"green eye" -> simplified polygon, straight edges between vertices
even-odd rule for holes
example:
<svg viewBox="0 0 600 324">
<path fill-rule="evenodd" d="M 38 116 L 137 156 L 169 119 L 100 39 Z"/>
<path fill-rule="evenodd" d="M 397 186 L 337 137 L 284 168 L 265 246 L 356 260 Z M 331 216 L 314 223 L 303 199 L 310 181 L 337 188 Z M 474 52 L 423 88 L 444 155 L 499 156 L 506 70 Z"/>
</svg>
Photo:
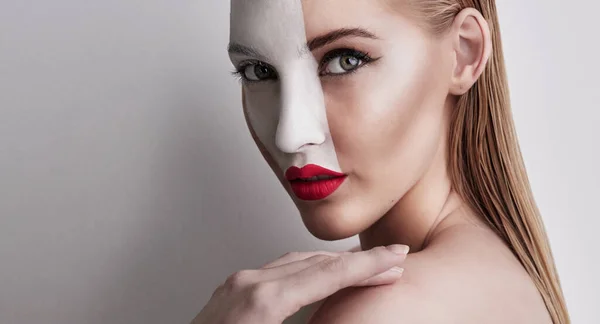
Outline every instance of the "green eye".
<svg viewBox="0 0 600 324">
<path fill-rule="evenodd" d="M 341 75 L 350 73 L 360 68 L 364 65 L 374 60 L 368 54 L 358 51 L 350 49 L 338 49 L 326 54 L 323 61 L 320 75 Z"/>
<path fill-rule="evenodd" d="M 335 63 L 333 67 L 331 67 L 331 62 L 328 67 L 330 67 L 332 71 L 331 72 L 335 74 L 337 70 L 340 73 L 348 72 L 355 69 L 360 66 L 361 62 L 361 60 L 353 56 L 349 55 L 343 55 L 345 56 L 340 56 L 338 60 L 334 60 L 332 63 Z"/>
<path fill-rule="evenodd" d="M 325 70 L 325 74 L 342 74 L 350 72 L 356 69 L 362 65 L 362 60 L 354 56 L 350 55 L 341 55 L 334 58 L 326 65 Z"/>
</svg>

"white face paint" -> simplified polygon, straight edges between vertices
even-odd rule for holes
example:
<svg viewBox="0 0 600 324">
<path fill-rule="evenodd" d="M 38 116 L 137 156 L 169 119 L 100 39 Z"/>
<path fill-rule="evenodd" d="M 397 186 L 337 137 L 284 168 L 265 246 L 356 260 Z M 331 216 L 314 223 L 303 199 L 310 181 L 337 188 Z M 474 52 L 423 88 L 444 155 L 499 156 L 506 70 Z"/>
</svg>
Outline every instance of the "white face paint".
<svg viewBox="0 0 600 324">
<path fill-rule="evenodd" d="M 345 238 L 358 234 L 374 224 L 394 207 L 402 208 L 399 201 L 417 183 L 431 190 L 435 189 L 420 182 L 432 168 L 445 165 L 444 161 L 433 163 L 437 152 L 443 152 L 444 124 L 451 108 L 448 90 L 449 79 L 454 69 L 454 58 L 447 42 L 426 33 L 414 19 L 390 9 L 386 1 L 342 0 L 232 0 L 230 54 L 234 66 L 243 73 L 244 108 L 248 124 L 264 156 L 292 196 L 309 231 L 318 238 L 329 240 Z M 292 166 L 304 168 L 300 171 L 292 167 L 289 182 L 285 182 L 283 175 Z M 433 170 L 439 175 L 444 171 Z"/>
<path fill-rule="evenodd" d="M 315 164 L 330 170 L 342 173 L 330 133 L 326 113 L 323 91 L 318 73 L 318 64 L 308 48 L 301 0 L 232 0 L 230 44 L 241 45 L 237 48 L 249 49 L 256 53 L 230 53 L 231 59 L 235 66 L 249 62 L 261 61 L 270 65 L 276 70 L 277 79 L 248 85 L 245 90 L 245 104 L 250 126 L 283 172 L 292 166 L 300 167 L 310 164 Z"/>
</svg>

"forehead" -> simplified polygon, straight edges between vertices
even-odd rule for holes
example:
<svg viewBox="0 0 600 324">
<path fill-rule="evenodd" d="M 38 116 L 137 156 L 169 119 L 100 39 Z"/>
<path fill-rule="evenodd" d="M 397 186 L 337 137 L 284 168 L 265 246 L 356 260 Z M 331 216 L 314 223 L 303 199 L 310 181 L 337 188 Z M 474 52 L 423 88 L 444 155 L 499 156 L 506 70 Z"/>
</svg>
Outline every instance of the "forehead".
<svg viewBox="0 0 600 324">
<path fill-rule="evenodd" d="M 362 27 L 368 29 L 377 30 L 389 16 L 389 7 L 384 5 L 385 1 L 371 0 L 231 0 L 230 42 L 256 48 L 276 48 L 280 51 L 284 50 L 293 51 L 297 54 L 307 52 L 306 44 L 307 40 L 339 28 Z"/>
<path fill-rule="evenodd" d="M 299 54 L 306 51 L 306 35 L 302 0 L 232 0 L 231 7 L 231 17 L 230 42 L 258 49 L 265 48 L 276 48 L 280 51 L 289 52 L 286 54 Z"/>
<path fill-rule="evenodd" d="M 257 51 L 264 56 L 291 57 L 309 53 L 306 42 L 335 30 L 359 27 L 373 32 L 381 38 L 388 38 L 401 25 L 401 29 L 411 28 L 400 20 L 396 10 L 390 10 L 389 1 L 375 0 L 231 0 L 230 43 L 243 46 Z"/>
</svg>

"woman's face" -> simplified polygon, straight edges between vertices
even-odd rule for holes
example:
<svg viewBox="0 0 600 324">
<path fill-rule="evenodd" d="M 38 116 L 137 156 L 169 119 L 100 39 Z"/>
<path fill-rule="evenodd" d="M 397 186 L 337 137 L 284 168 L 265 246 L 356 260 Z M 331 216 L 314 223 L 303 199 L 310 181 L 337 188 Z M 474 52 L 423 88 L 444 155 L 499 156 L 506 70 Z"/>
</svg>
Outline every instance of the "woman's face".
<svg viewBox="0 0 600 324">
<path fill-rule="evenodd" d="M 396 205 L 430 168 L 437 152 L 445 147 L 442 138 L 448 113 L 450 79 L 453 67 L 451 49 L 445 41 L 430 36 L 406 15 L 390 9 L 386 1 L 364 0 L 232 0 L 230 57 L 243 82 L 243 104 L 248 124 L 257 144 L 299 209 L 304 223 L 312 234 L 321 239 L 330 240 L 346 238 L 364 231 Z"/>
</svg>

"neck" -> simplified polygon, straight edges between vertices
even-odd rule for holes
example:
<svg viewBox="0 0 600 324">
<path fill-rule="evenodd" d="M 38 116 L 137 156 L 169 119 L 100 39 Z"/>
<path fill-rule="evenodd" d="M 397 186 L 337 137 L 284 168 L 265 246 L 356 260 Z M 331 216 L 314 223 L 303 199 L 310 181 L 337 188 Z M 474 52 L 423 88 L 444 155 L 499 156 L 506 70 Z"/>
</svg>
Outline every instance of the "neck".
<svg viewBox="0 0 600 324">
<path fill-rule="evenodd" d="M 403 244 L 408 245 L 413 253 L 424 249 L 434 236 L 442 229 L 457 224 L 475 221 L 481 223 L 474 213 L 462 212 L 469 208 L 461 209 L 466 206 L 464 202 L 457 193 L 453 190 L 447 168 L 445 138 L 443 138 L 431 166 L 421 179 L 379 220 L 366 230 L 359 234 L 360 241 L 362 250 L 367 250 L 376 246 L 384 246 L 392 244 Z"/>
</svg>

